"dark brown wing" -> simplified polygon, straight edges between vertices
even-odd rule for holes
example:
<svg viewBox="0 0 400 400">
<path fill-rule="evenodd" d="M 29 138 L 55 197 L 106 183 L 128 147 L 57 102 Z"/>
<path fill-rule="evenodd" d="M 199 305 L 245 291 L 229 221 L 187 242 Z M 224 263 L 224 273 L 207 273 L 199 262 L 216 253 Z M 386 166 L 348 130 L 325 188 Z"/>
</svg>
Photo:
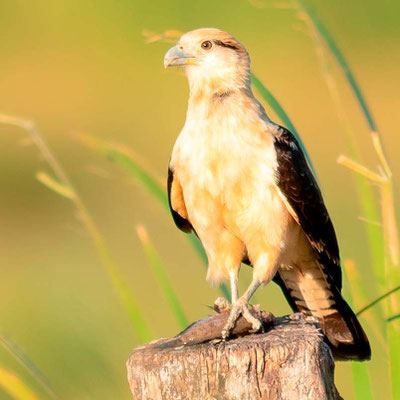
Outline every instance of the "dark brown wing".
<svg viewBox="0 0 400 400">
<path fill-rule="evenodd" d="M 340 358 L 362 360 L 369 359 L 371 355 L 371 349 L 367 338 L 356 316 L 341 295 L 342 280 L 338 245 L 334 229 L 317 183 L 311 171 L 298 142 L 290 132 L 279 126 L 274 136 L 278 164 L 277 173 L 277 185 L 289 210 L 294 218 L 302 228 L 316 254 L 320 270 L 314 278 L 319 279 L 322 271 L 327 293 L 331 305 L 319 316 L 322 329 L 335 355 Z M 281 271 L 276 274 L 274 280 L 281 288 L 293 310 L 314 314 L 305 300 L 297 297 L 302 290 L 296 287 L 302 283 L 291 282 L 285 279 L 285 272 Z"/>
<path fill-rule="evenodd" d="M 177 227 L 181 230 L 186 233 L 190 233 L 194 230 L 188 218 L 186 208 L 184 201 L 182 189 L 178 179 L 174 175 L 172 170 L 169 166 L 168 171 L 168 179 L 167 183 L 168 195 L 169 206 L 175 223 Z"/>
<path fill-rule="evenodd" d="M 275 139 L 275 148 L 277 155 L 278 166 L 277 177 L 277 185 L 296 215 L 296 219 L 302 228 L 312 246 L 318 255 L 319 261 L 326 269 L 325 273 L 329 275 L 340 292 L 342 285 L 339 250 L 337 240 L 333 226 L 317 183 L 311 171 L 299 144 L 293 135 L 283 127 L 279 127 Z"/>
</svg>

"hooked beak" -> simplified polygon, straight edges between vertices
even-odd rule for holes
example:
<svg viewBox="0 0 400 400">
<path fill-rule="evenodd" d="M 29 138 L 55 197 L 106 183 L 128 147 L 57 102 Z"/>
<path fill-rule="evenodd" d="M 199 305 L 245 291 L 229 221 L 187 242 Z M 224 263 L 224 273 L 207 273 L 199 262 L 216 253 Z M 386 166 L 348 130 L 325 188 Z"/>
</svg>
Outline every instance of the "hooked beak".
<svg viewBox="0 0 400 400">
<path fill-rule="evenodd" d="M 176 46 L 175 46 L 170 49 L 169 49 L 164 58 L 164 67 L 166 68 L 171 66 L 190 65 L 196 65 L 196 58 L 193 56 L 186 53 L 182 51 Z"/>
</svg>

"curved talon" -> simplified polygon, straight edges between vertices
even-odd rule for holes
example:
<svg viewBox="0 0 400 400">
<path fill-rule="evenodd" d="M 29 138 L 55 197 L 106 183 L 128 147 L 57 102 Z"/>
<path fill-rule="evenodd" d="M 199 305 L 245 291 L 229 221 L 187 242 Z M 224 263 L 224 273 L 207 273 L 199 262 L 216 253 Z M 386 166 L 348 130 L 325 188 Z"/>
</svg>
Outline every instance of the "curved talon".
<svg viewBox="0 0 400 400">
<path fill-rule="evenodd" d="M 262 327 L 261 321 L 252 315 L 247 307 L 246 308 L 243 313 L 243 317 L 250 323 L 252 324 L 252 330 L 248 331 L 251 333 L 255 333 L 259 331 Z"/>
<path fill-rule="evenodd" d="M 223 297 L 219 297 L 215 300 L 213 309 L 218 313 L 220 313 L 231 309 L 231 305 L 227 299 Z"/>
<path fill-rule="evenodd" d="M 260 330 L 262 326 L 261 322 L 255 317 L 251 314 L 248 308 L 248 303 L 243 299 L 240 299 L 231 306 L 231 311 L 227 321 L 221 333 L 223 341 L 229 336 L 231 331 L 234 327 L 237 320 L 241 315 L 251 324 L 253 329 L 249 332 L 254 333 Z"/>
</svg>

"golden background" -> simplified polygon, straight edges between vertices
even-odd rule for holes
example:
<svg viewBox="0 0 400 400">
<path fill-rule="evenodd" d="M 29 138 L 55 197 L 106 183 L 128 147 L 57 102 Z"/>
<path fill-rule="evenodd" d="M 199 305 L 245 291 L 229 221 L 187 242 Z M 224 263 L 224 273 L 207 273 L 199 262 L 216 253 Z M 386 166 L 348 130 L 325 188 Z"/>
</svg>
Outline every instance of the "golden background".
<svg viewBox="0 0 400 400">
<path fill-rule="evenodd" d="M 164 179 L 172 146 L 184 122 L 188 92 L 186 79 L 178 69 L 163 70 L 163 57 L 170 45 L 165 43 L 145 43 L 143 30 L 161 32 L 171 29 L 186 31 L 201 27 L 216 27 L 229 31 L 247 47 L 251 57 L 253 70 L 284 107 L 300 134 L 315 165 L 328 208 L 336 228 L 343 259 L 352 258 L 359 266 L 370 263 L 354 183 L 354 173 L 336 163 L 337 157 L 346 152 L 346 140 L 323 76 L 313 41 L 305 24 L 288 2 L 210 1 L 67 0 L 1 1 L 0 6 L 0 113 L 19 116 L 33 120 L 66 171 L 104 236 L 151 328 L 154 338 L 174 335 L 180 330 L 150 269 L 136 232 L 137 224 L 144 225 L 163 260 L 176 293 L 190 322 L 203 317 L 220 292 L 205 282 L 205 268 L 185 237 L 158 203 L 139 184 L 120 169 L 76 140 L 73 133 L 84 133 L 128 146 L 141 156 L 158 177 Z M 24 130 L 0 124 L 0 325 L 24 350 L 46 376 L 63 399 L 130 399 L 124 363 L 138 341 L 89 236 L 78 219 L 71 203 L 40 184 L 35 178 L 36 171 L 50 171 Z M 381 130 L 395 178 L 400 174 L 399 144 L 400 106 L 400 1 L 346 1 L 326 0 L 311 2 L 339 45 L 353 70 Z M 364 119 L 336 64 L 330 63 L 366 164 L 373 168 L 378 164 Z M 279 315 L 290 311 L 278 287 L 271 284 L 256 295 L 263 307 Z M 0 364 L 19 375 L 40 395 L 42 389 L 4 349 L 0 347 Z M 336 373 L 337 385 L 344 399 L 353 399 L 350 364 L 338 363 Z M 374 372 L 378 378 L 382 356 L 373 353 Z M 388 398 L 383 377 L 376 398 Z M 248 283 L 249 273 L 243 267 L 241 289 Z M 371 285 L 372 276 L 364 276 L 365 285 Z M 267 113 L 279 123 L 272 111 L 266 105 Z M 0 399 L 9 398 L 0 388 Z"/>
</svg>

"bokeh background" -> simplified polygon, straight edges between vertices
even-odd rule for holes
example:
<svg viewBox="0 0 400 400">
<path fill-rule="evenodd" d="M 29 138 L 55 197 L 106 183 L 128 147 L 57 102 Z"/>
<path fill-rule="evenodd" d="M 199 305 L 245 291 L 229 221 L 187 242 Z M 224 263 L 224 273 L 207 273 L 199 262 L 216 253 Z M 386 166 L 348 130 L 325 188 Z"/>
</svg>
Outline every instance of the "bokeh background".
<svg viewBox="0 0 400 400">
<path fill-rule="evenodd" d="M 163 70 L 163 57 L 170 45 L 158 42 L 145 43 L 143 30 L 161 32 L 172 29 L 186 31 L 201 27 L 218 27 L 234 34 L 247 48 L 251 56 L 253 70 L 284 107 L 301 135 L 315 166 L 338 236 L 343 259 L 350 258 L 369 271 L 370 257 L 365 249 L 365 232 L 355 191 L 353 172 L 337 164 L 337 156 L 346 152 L 346 140 L 326 85 L 309 31 L 288 1 L 189 1 L 85 0 L 52 1 L 2 0 L 0 6 L 0 112 L 33 120 L 66 171 L 103 235 L 150 327 L 154 338 L 175 335 L 180 329 L 154 277 L 136 232 L 137 224 L 144 224 L 167 269 L 168 275 L 189 321 L 200 319 L 209 313 L 208 307 L 221 292 L 205 283 L 205 268 L 184 235 L 175 226 L 158 202 L 135 180 L 100 155 L 83 146 L 72 134 L 79 132 L 126 145 L 140 155 L 156 176 L 164 180 L 172 146 L 184 122 L 188 92 L 186 79 L 179 70 Z M 0 124 L 0 327 L 17 343 L 48 379 L 57 394 L 64 399 L 130 399 L 124 362 L 139 340 L 124 311 L 90 237 L 81 223 L 71 202 L 46 188 L 34 178 L 37 171 L 51 172 L 24 130 Z M 315 1 L 311 3 L 335 38 L 357 77 L 381 130 L 395 177 L 400 175 L 398 128 L 400 124 L 400 2 L 393 0 Z M 362 115 L 338 68 L 332 63 L 332 70 L 366 164 L 375 169 L 378 162 Z M 257 301 L 277 315 L 288 313 L 289 309 L 279 289 L 273 283 L 257 294 Z M 0 366 L 20 377 L 41 398 L 48 396 L 4 348 L 0 348 Z M 353 399 L 350 363 L 336 363 L 336 382 L 343 398 Z M 374 353 L 372 372 L 381 380 L 374 397 L 386 399 L 389 392 L 382 373 L 384 358 Z M 241 277 L 241 290 L 247 285 L 250 276 L 244 267 Z M 365 285 L 372 285 L 373 276 L 364 276 Z M 0 388 L 0 399 L 12 398 Z"/>
</svg>

